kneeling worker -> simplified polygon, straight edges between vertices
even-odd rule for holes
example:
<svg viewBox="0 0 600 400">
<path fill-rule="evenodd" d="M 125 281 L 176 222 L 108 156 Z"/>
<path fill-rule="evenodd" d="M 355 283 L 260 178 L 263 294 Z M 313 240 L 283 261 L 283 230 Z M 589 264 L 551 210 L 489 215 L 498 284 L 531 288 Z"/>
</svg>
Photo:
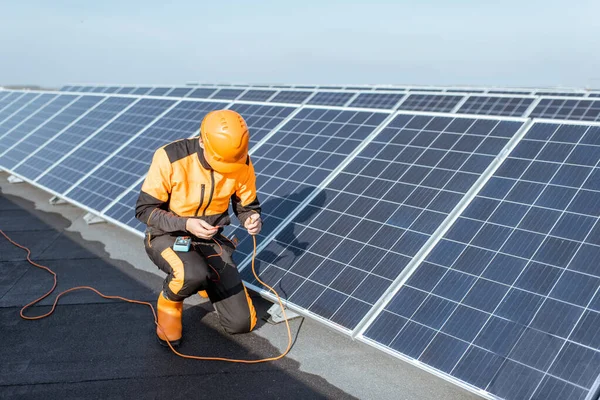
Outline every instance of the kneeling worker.
<svg viewBox="0 0 600 400">
<path fill-rule="evenodd" d="M 221 232 L 223 226 L 230 223 L 228 209 L 230 200 L 235 214 L 250 235 L 257 235 L 261 230 L 260 207 L 256 192 L 256 179 L 253 166 L 248 155 L 249 137 L 248 127 L 242 116 L 232 110 L 219 110 L 207 114 L 200 127 L 200 137 L 175 141 L 158 149 L 155 153 L 136 205 L 136 218 L 147 225 L 145 243 L 146 252 L 152 261 L 167 274 L 157 305 L 158 322 L 162 329 L 157 328 L 157 335 L 162 344 L 166 344 L 166 338 L 174 345 L 178 345 L 182 337 L 182 322 L 183 300 L 197 292 L 204 297 L 208 296 L 218 314 L 220 322 L 228 333 L 243 333 L 251 331 L 256 323 L 256 312 L 232 258 L 235 247 Z M 173 246 L 179 236 L 189 236 L 192 240 L 188 251 L 178 246 Z"/>
</svg>

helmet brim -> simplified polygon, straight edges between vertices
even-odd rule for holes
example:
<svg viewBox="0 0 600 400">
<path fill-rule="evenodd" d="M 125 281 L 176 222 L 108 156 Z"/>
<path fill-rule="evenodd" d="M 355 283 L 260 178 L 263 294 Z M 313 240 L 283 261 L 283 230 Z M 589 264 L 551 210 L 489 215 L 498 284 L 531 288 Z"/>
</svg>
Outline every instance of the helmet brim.
<svg viewBox="0 0 600 400">
<path fill-rule="evenodd" d="M 245 160 L 238 162 L 224 162 L 218 161 L 212 157 L 209 151 L 205 151 L 204 153 L 206 160 L 211 167 L 211 168 L 220 173 L 232 173 L 238 171 L 246 165 Z"/>
</svg>

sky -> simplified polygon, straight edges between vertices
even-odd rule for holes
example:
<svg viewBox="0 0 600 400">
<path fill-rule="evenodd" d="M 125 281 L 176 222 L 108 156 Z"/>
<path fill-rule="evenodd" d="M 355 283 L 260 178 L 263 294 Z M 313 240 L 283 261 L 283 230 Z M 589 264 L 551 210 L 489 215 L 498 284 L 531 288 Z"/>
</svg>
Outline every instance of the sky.
<svg viewBox="0 0 600 400">
<path fill-rule="evenodd" d="M 352 1 L 324 0 L 280 1 L 126 0 L 81 1 L 77 0 L 0 0 L 0 84 L 36 84 L 53 87 L 71 83 L 124 84 L 183 84 L 187 82 L 225 83 L 386 84 L 512 86 L 536 87 L 549 86 L 600 88 L 600 0 L 474 0 Z"/>
</svg>

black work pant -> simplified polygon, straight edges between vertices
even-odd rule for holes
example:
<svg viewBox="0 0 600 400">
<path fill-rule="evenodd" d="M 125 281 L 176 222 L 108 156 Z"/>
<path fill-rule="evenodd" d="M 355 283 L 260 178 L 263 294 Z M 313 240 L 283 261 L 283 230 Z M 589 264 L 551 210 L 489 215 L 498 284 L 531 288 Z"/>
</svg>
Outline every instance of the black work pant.
<svg viewBox="0 0 600 400">
<path fill-rule="evenodd" d="M 245 333 L 251 331 L 256 323 L 256 312 L 235 264 L 232 258 L 235 247 L 229 240 L 220 234 L 214 236 L 214 240 L 204 240 L 198 239 L 193 243 L 188 252 L 176 252 L 172 248 L 177 236 L 167 234 L 155 237 L 146 236 L 145 245 L 146 251 L 151 260 L 167 275 L 163 285 L 163 290 L 171 301 L 181 301 L 201 290 L 205 290 L 217 313 L 221 324 L 228 333 Z"/>
</svg>

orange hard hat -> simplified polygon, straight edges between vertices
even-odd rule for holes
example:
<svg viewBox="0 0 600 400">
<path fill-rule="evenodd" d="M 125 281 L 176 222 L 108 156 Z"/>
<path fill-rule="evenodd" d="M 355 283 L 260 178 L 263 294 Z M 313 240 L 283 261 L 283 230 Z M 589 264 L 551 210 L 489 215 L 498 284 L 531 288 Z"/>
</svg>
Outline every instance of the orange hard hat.
<svg viewBox="0 0 600 400">
<path fill-rule="evenodd" d="M 204 153 L 207 160 L 211 167 L 218 172 L 227 173 L 235 171 L 246 165 L 248 155 L 249 139 L 249 132 L 246 122 L 240 114 L 231 110 L 218 110 L 210 112 L 206 115 L 202 122 L 200 130 L 201 137 L 204 144 Z"/>
</svg>

